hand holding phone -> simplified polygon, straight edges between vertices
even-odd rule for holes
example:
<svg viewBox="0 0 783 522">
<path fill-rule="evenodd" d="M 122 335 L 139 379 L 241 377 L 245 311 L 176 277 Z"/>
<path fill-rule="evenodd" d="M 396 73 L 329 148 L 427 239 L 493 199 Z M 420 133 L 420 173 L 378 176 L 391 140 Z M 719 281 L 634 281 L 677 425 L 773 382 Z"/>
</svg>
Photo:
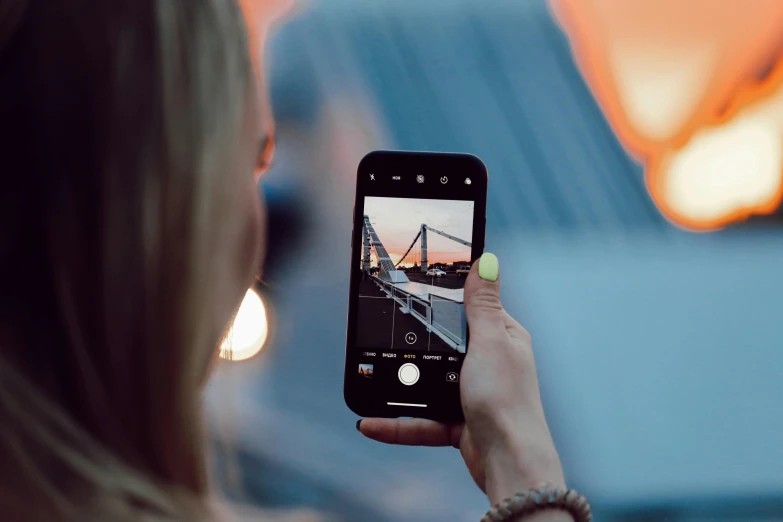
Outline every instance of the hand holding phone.
<svg viewBox="0 0 783 522">
<path fill-rule="evenodd" d="M 515 493 L 547 483 L 559 487 L 566 485 L 557 453 L 551 439 L 541 403 L 530 336 L 503 308 L 500 298 L 498 259 L 489 253 L 476 263 L 483 251 L 487 181 L 486 170 L 482 162 L 471 155 L 389 152 L 375 152 L 363 158 L 358 170 L 354 223 L 345 374 L 345 401 L 352 410 L 364 418 L 357 426 L 365 436 L 391 444 L 438 446 L 452 445 L 459 448 L 474 480 L 494 503 Z"/>
<path fill-rule="evenodd" d="M 566 487 L 559 459 L 548 429 L 540 397 L 531 340 L 527 331 L 504 310 L 500 298 L 499 272 L 496 257 L 486 253 L 471 269 L 465 287 L 465 306 L 471 333 L 470 345 L 461 374 L 461 400 L 465 416 L 465 423 L 447 424 L 425 419 L 363 419 L 357 427 L 367 437 L 390 444 L 426 446 L 453 446 L 459 449 L 471 475 L 493 504 L 516 493 L 546 484 L 557 487 Z"/>
</svg>

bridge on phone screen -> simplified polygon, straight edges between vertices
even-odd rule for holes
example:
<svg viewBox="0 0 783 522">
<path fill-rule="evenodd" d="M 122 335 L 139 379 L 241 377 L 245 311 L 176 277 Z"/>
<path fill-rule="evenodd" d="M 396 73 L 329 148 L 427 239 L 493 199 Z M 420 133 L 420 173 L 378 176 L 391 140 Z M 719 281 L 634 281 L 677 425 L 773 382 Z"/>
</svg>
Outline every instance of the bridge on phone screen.
<svg viewBox="0 0 783 522">
<path fill-rule="evenodd" d="M 421 334 L 432 338 L 430 334 L 434 334 L 436 343 L 460 352 L 464 353 L 466 342 L 464 338 L 465 324 L 463 282 L 458 274 L 446 274 L 442 272 L 437 276 L 428 276 L 429 264 L 427 254 L 427 233 L 434 233 L 465 246 L 472 247 L 470 242 L 424 224 L 422 224 L 406 252 L 397 263 L 393 262 L 372 224 L 369 216 L 365 215 L 362 234 L 363 250 L 362 263 L 364 293 L 377 292 L 389 299 L 393 299 L 399 306 L 398 310 L 405 316 L 415 319 Z M 399 267 L 419 253 L 421 261 L 420 273 L 403 271 Z M 378 271 L 376 276 L 371 265 L 371 255 L 373 251 L 378 261 Z M 372 283 L 374 290 L 368 288 L 365 283 Z M 413 250 L 417 244 L 421 245 L 419 251 Z"/>
</svg>

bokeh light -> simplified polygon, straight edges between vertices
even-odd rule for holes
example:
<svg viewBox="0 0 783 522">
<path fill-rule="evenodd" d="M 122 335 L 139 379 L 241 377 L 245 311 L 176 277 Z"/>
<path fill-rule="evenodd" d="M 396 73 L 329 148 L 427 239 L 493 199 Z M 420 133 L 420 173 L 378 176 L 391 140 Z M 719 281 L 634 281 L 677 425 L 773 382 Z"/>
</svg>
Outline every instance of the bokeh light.
<svg viewBox="0 0 783 522">
<path fill-rule="evenodd" d="M 774 214 L 783 201 L 783 169 L 780 144 L 783 137 L 783 55 L 780 44 L 780 27 L 783 22 L 783 2 L 776 0 L 726 0 L 719 2 L 708 0 L 642 0 L 630 3 L 624 0 L 548 0 L 570 43 L 580 69 L 622 145 L 645 166 L 645 179 L 655 205 L 672 223 L 693 231 L 713 231 L 756 215 Z"/>
<path fill-rule="evenodd" d="M 267 339 L 269 328 L 266 308 L 262 299 L 256 291 L 250 288 L 242 302 L 229 333 L 221 345 L 220 356 L 223 360 L 242 361 L 251 358 L 261 351 Z"/>
<path fill-rule="evenodd" d="M 672 213 L 676 214 L 688 223 L 694 224 L 716 222 L 727 216 L 741 218 L 750 213 L 750 209 L 768 208 L 771 212 L 778 206 L 781 175 L 783 168 L 783 148 L 776 122 L 761 112 L 733 119 L 721 125 L 703 129 L 696 133 L 686 146 L 665 156 L 660 169 L 664 175 L 659 178 L 660 184 L 656 187 Z"/>
</svg>

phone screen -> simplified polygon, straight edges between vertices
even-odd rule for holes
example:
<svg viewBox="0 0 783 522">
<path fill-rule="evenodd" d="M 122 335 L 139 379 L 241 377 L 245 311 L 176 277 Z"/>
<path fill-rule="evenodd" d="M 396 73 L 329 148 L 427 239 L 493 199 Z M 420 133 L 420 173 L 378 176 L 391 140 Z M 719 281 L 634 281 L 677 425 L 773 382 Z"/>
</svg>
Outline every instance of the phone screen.
<svg viewBox="0 0 783 522">
<path fill-rule="evenodd" d="M 352 241 L 351 284 L 345 382 L 346 403 L 362 416 L 413 416 L 440 419 L 460 419 L 459 387 L 461 366 L 466 353 L 469 335 L 464 304 L 464 284 L 471 265 L 483 250 L 486 189 L 486 168 L 476 157 L 458 154 L 376 152 L 367 156 L 359 166 Z"/>
</svg>

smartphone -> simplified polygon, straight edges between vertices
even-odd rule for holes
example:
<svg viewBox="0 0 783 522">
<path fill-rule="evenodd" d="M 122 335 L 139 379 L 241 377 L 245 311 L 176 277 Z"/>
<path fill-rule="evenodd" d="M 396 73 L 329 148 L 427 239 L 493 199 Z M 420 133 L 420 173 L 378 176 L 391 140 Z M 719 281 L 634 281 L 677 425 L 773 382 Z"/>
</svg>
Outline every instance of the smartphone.
<svg viewBox="0 0 783 522">
<path fill-rule="evenodd" d="M 364 157 L 358 166 L 353 224 L 344 393 L 346 403 L 351 410 L 362 417 L 417 417 L 455 423 L 463 418 L 459 389 L 461 369 L 469 339 L 464 303 L 464 284 L 471 265 L 482 254 L 484 246 L 487 184 L 487 169 L 481 160 L 470 154 L 375 151 Z"/>
</svg>

